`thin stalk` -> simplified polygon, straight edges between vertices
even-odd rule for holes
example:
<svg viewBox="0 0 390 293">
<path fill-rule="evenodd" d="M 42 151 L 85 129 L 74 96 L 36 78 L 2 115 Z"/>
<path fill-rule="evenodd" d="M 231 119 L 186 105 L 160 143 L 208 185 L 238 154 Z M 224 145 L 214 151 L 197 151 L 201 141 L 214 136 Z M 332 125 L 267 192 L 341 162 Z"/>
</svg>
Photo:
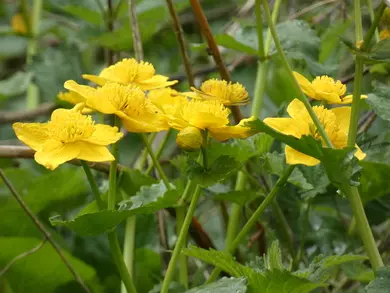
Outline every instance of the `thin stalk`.
<svg viewBox="0 0 390 293">
<path fill-rule="evenodd" d="M 65 265 L 75 279 L 81 286 L 85 292 L 90 293 L 90 291 L 88 287 L 65 256 L 60 247 L 55 241 L 49 231 L 47 231 L 44 225 L 34 214 L 24 201 L 13 185 L 8 179 L 2 169 L 0 169 L 0 176 L 10 191 L 28 217 L 30 218 L 39 231 L 43 234 L 45 238 L 50 244 L 59 256 L 61 260 Z"/>
<path fill-rule="evenodd" d="M 257 34 L 258 46 L 258 50 L 259 58 L 261 59 L 265 57 L 264 37 L 263 36 L 263 22 L 262 17 L 261 4 L 260 0 L 255 0 L 255 4 L 256 24 Z"/>
<path fill-rule="evenodd" d="M 169 140 L 170 136 L 172 133 L 172 129 L 170 128 L 165 134 L 165 135 L 158 149 L 156 154 L 156 158 L 159 160 Z M 154 166 L 152 163 L 145 172 L 145 174 L 150 174 Z"/>
<path fill-rule="evenodd" d="M 161 179 L 162 179 L 167 189 L 170 189 L 171 188 L 169 182 L 169 181 L 158 160 L 150 144 L 149 143 L 148 139 L 145 134 L 141 134 L 142 139 L 149 154 L 152 160 L 154 166 L 157 170 Z"/>
<path fill-rule="evenodd" d="M 179 45 L 181 55 L 185 69 L 188 81 L 190 86 L 194 86 L 194 77 L 191 64 L 190 58 L 189 58 L 182 27 L 174 6 L 172 0 L 166 0 L 170 13 L 172 21 L 173 29 L 176 35 L 177 40 Z"/>
<path fill-rule="evenodd" d="M 96 182 L 91 171 L 91 170 L 86 162 L 82 160 L 80 160 L 80 162 L 83 168 L 86 175 L 93 194 L 95 198 L 99 210 L 103 210 L 105 208 L 103 200 L 101 198 L 99 190 Z"/>
<path fill-rule="evenodd" d="M 271 14 L 269 9 L 267 0 L 262 0 L 263 5 L 269 27 L 271 33 L 277 50 L 281 58 L 282 64 L 285 69 L 289 75 L 292 82 L 297 91 L 300 93 L 299 99 L 302 101 L 305 107 L 313 121 L 318 131 L 326 145 L 331 148 L 333 147 L 332 143 L 311 106 L 309 101 L 303 93 L 297 81 L 294 76 L 291 68 L 285 55 L 277 34 L 275 26 L 273 23 Z"/>
<path fill-rule="evenodd" d="M 181 229 L 174 249 L 166 272 L 160 293 L 167 293 L 169 289 L 169 286 L 175 272 L 176 264 L 182 248 L 188 233 L 188 229 L 191 223 L 193 215 L 197 205 L 197 203 L 201 193 L 201 189 L 199 185 L 197 185 L 188 210 L 186 215 Z"/>
<path fill-rule="evenodd" d="M 366 216 L 360 196 L 358 191 L 356 187 L 350 185 L 350 190 L 347 195 L 350 202 L 354 217 L 356 220 L 356 228 L 359 232 L 361 238 L 363 242 L 365 249 L 370 261 L 371 265 L 374 270 L 384 266 L 383 261 L 376 245 L 376 243 Z"/>
<path fill-rule="evenodd" d="M 27 65 L 30 65 L 34 56 L 36 55 L 37 51 L 38 32 L 41 15 L 42 9 L 42 0 L 34 0 L 32 8 L 32 15 L 30 21 L 27 23 L 31 25 L 28 29 L 30 39 L 27 48 L 27 54 L 26 61 Z M 37 86 L 32 81 L 27 88 L 26 105 L 27 109 L 33 109 L 38 107 L 39 103 L 39 90 Z"/>
<path fill-rule="evenodd" d="M 123 257 L 118 240 L 116 231 L 115 230 L 113 231 L 108 233 L 108 236 L 109 244 L 112 254 L 115 263 L 118 270 L 123 283 L 125 287 L 126 287 L 127 293 L 136 293 L 136 289 L 133 282 L 125 263 L 123 259 Z"/>
<path fill-rule="evenodd" d="M 370 18 L 373 25 L 375 21 L 375 14 L 373 6 L 372 0 L 367 0 L 367 4 L 370 16 Z M 380 39 L 379 32 L 376 25 L 374 29 L 375 33 L 375 38 L 377 43 Z M 381 5 L 383 5 L 386 7 L 386 6 L 382 0 Z M 378 22 L 379 24 L 379 19 Z"/>
<path fill-rule="evenodd" d="M 144 58 L 143 54 L 143 50 L 141 37 L 137 19 L 136 10 L 136 5 L 135 0 L 129 0 L 128 4 L 129 8 L 129 14 L 130 24 L 132 29 L 133 49 L 134 47 L 135 58 L 139 61 L 143 59 Z"/>
<path fill-rule="evenodd" d="M 144 148 L 140 157 L 139 160 L 137 160 L 135 164 L 134 164 L 137 169 L 142 170 L 143 170 L 148 156 L 148 152 L 146 148 Z M 155 139 L 157 135 L 157 132 L 153 132 L 155 133 L 151 133 L 148 137 L 149 144 L 152 144 Z M 153 167 L 153 165 L 150 166 Z"/>
<path fill-rule="evenodd" d="M 354 0 L 354 12 L 355 30 L 355 41 L 358 42 L 363 39 L 362 21 L 361 14 L 361 5 L 360 0 Z"/>
<path fill-rule="evenodd" d="M 110 166 L 109 177 L 109 189 L 108 198 L 107 209 L 110 210 L 115 210 L 116 199 L 117 187 L 117 166 L 118 162 L 117 161 L 119 153 L 119 142 L 118 142 L 112 145 L 112 153 L 115 158 L 115 160 L 111 162 Z M 120 125 L 119 119 L 118 117 L 114 116 L 114 126 L 120 127 L 119 123 Z"/>
<path fill-rule="evenodd" d="M 292 231 L 282 210 L 276 199 L 275 199 L 272 204 L 273 213 L 277 219 L 278 222 L 281 228 L 281 230 L 287 242 L 287 246 L 289 250 L 291 257 L 294 258 L 295 254 L 293 235 Z"/>
<path fill-rule="evenodd" d="M 188 289 L 188 264 L 187 266 L 188 259 L 186 255 L 180 253 L 179 258 L 179 281 L 184 287 L 184 288 Z M 184 205 L 177 208 L 176 209 L 176 234 L 179 235 L 184 223 L 186 211 L 186 206 Z M 183 242 L 183 247 L 187 247 L 187 235 L 185 235 Z"/>
<path fill-rule="evenodd" d="M 376 40 L 379 41 L 379 36 L 377 28 L 381 18 L 387 6 L 384 1 L 382 1 L 378 8 L 377 12 L 374 17 L 372 21 L 372 23 L 364 38 L 364 42 L 361 48 L 361 50 L 366 50 L 375 32 L 376 36 Z M 372 10 L 372 5 L 371 0 L 366 1 L 371 4 L 371 8 Z M 372 12 L 373 14 L 373 9 Z"/>
<path fill-rule="evenodd" d="M 263 213 L 266 207 L 273 202 L 280 189 L 286 182 L 295 167 L 294 165 L 290 165 L 284 172 L 268 195 L 263 201 L 240 231 L 237 236 L 228 248 L 227 251 L 230 253 L 234 252 L 234 251 L 254 226 Z M 207 282 L 208 283 L 215 281 L 221 271 L 219 268 L 215 268 L 211 274 Z"/>
<path fill-rule="evenodd" d="M 223 60 L 214 37 L 206 17 L 201 6 L 200 5 L 199 0 L 190 0 L 193 11 L 201 29 L 202 33 L 208 44 L 208 46 L 213 56 L 215 62 L 218 68 L 221 78 L 227 81 L 231 81 L 230 74 Z M 244 118 L 238 106 L 232 106 L 231 108 L 234 119 L 237 124 Z"/>
<path fill-rule="evenodd" d="M 347 194 L 353 213 L 354 218 L 356 219 L 356 229 L 358 230 L 373 269 L 375 270 L 383 266 L 383 262 L 375 242 L 375 240 L 366 216 L 360 196 L 357 188 L 346 183 Z M 359 114 L 359 103 L 360 99 L 363 75 L 363 61 L 361 57 L 357 56 L 356 58 L 354 88 L 349 132 L 348 135 L 348 146 L 355 146 Z M 361 33 L 361 28 L 359 28 L 359 23 L 361 27 L 361 23 L 360 0 L 354 0 L 355 10 L 355 36 L 357 41 L 362 39 Z M 369 42 L 370 38 L 366 36 L 365 40 Z M 373 28 L 374 22 L 372 26 Z"/>
<path fill-rule="evenodd" d="M 136 216 L 132 216 L 127 219 L 125 229 L 125 235 L 123 251 L 123 258 L 130 275 L 134 278 L 134 260 L 135 242 L 136 220 Z M 122 291 L 122 292 L 126 292 L 123 289 L 125 289 L 122 283 Z"/>
</svg>

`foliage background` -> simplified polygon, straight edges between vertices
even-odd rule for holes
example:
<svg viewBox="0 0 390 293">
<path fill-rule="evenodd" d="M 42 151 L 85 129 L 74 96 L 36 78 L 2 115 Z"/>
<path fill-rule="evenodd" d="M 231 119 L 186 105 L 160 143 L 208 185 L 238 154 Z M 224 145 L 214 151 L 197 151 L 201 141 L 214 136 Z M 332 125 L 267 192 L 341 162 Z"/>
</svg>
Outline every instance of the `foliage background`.
<svg viewBox="0 0 390 293">
<path fill-rule="evenodd" d="M 23 33 L 15 32 L 10 24 L 13 16 L 21 10 L 21 1 L 1 1 L 0 6 L 0 144 L 6 146 L 19 144 L 14 135 L 9 118 L 10 113 L 52 105 L 70 107 L 56 98 L 66 80 L 73 79 L 80 82 L 82 73 L 97 73 L 106 65 L 107 50 L 114 50 L 116 59 L 133 56 L 127 1 L 112 1 L 116 16 L 113 31 L 109 31 L 106 24 L 107 2 L 98 0 L 45 0 L 43 4 L 37 40 L 38 50 L 30 62 L 26 63 L 26 54 L 31 38 Z M 120 281 L 104 236 L 83 236 L 61 226 L 52 227 L 48 219 L 56 214 L 69 218 L 82 212 L 93 199 L 82 170 L 74 165 L 65 165 L 53 172 L 49 172 L 31 160 L 1 158 L 0 165 L 30 207 L 48 227 L 53 236 L 67 252 L 68 257 L 79 273 L 96 292 L 119 292 Z M 355 231 L 347 231 L 352 216 L 347 200 L 338 195 L 335 187 L 331 186 L 321 166 L 311 168 L 299 166 L 278 196 L 280 208 L 292 231 L 293 247 L 302 254 L 298 268 L 304 269 L 317 255 L 333 255 L 362 252 L 362 245 Z M 353 72 L 354 59 L 349 49 L 341 40 L 354 40 L 352 1 L 323 1 L 322 5 L 303 13 L 313 2 L 301 1 L 283 1 L 277 28 L 284 48 L 295 70 L 307 76 L 326 74 L 339 79 L 347 79 L 349 93 L 354 85 L 350 77 Z M 389 110 L 388 66 L 383 63 L 370 66 L 364 77 L 363 93 L 369 94 L 369 102 L 362 102 L 362 113 L 358 143 L 368 156 L 361 164 L 358 179 L 367 214 L 385 261 L 389 263 L 388 251 L 390 202 L 388 176 L 390 170 L 389 125 Z M 228 1 L 204 0 L 202 4 L 232 75 L 232 80 L 242 83 L 253 97 L 257 67 L 256 52 L 257 40 L 252 1 Z M 154 64 L 158 72 L 179 80 L 178 90 L 188 90 L 188 85 L 165 1 L 159 0 L 137 1 L 137 10 L 146 60 Z M 50 246 L 46 244 L 39 251 L 15 263 L 0 279 L 0 292 L 51 292 L 83 292 Z M 243 222 L 258 204 L 261 193 L 256 186 L 249 191 L 233 192 L 235 171 L 221 182 L 208 187 L 195 214 L 217 249 L 223 249 L 225 238 L 225 221 L 220 211 L 222 198 L 229 208 L 231 202 L 243 203 Z M 14 200 L 5 185 L 0 182 L 0 269 L 16 256 L 34 247 L 42 240 L 42 236 Z M 139 214 L 137 218 L 135 278 L 138 292 L 147 292 L 162 281 L 162 274 L 169 258 L 161 246 L 157 226 L 157 214 Z M 253 138 L 249 143 L 235 142 L 222 146 L 212 146 L 211 153 L 232 155 L 244 162 L 249 160 L 253 174 L 267 174 L 266 183 L 272 186 L 285 167 L 281 143 Z M 188 1 L 174 1 L 189 47 L 197 84 L 206 78 L 219 77 L 203 41 Z M 264 104 L 261 114 L 263 118 L 283 113 L 288 102 L 293 99 L 294 93 L 271 45 Z M 260 223 L 265 232 L 257 239 L 243 244 L 236 259 L 244 263 L 263 255 L 273 240 L 279 239 L 282 251 L 289 256 L 289 245 L 275 209 L 269 208 Z M 341 265 L 331 276 L 333 289 L 347 277 L 349 281 L 337 292 L 356 292 L 373 279 L 373 273 L 364 262 Z M 161 159 L 166 171 L 180 188 L 185 184 L 187 167 L 184 155 L 177 149 L 173 135 Z M 135 134 L 128 134 L 121 146 L 121 165 L 132 167 L 142 149 L 141 139 Z M 190 281 L 193 286 L 202 285 L 207 275 L 204 263 L 190 258 Z M 122 190 L 130 196 L 138 191 L 127 186 L 145 179 L 136 172 L 130 171 L 121 181 Z M 174 246 L 174 220 L 165 213 L 169 248 Z M 108 185 L 105 174 L 96 172 L 102 192 L 106 191 Z M 38 88 L 37 101 L 26 96 L 31 83 Z M 363 5 L 363 27 L 369 27 L 370 19 L 368 7 Z M 44 115 L 36 116 L 35 121 L 45 121 L 49 114 L 47 110 Z M 244 115 L 249 117 L 249 105 L 243 108 Z M 123 223 L 118 231 L 123 240 Z M 250 6 L 246 12 L 239 9 Z M 371 111 L 373 106 L 379 117 Z M 161 140 L 159 135 L 156 144 Z"/>
</svg>

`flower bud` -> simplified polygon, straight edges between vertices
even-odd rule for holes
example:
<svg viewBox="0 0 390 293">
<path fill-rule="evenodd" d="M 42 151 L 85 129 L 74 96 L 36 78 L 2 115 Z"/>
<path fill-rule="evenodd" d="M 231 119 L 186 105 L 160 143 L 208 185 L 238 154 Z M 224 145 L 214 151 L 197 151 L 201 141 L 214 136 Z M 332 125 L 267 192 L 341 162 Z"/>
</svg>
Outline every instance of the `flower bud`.
<svg viewBox="0 0 390 293">
<path fill-rule="evenodd" d="M 176 141 L 176 142 L 179 147 L 189 151 L 193 151 L 200 148 L 203 143 L 203 137 L 201 132 L 198 128 L 191 126 L 189 126 L 180 131 L 177 136 Z"/>
</svg>

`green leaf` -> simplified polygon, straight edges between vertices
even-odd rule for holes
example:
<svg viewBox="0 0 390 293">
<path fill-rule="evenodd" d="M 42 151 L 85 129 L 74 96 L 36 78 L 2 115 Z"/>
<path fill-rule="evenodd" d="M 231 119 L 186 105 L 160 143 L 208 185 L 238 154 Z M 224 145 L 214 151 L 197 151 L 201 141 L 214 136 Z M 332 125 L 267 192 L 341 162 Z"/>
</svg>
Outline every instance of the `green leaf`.
<svg viewBox="0 0 390 293">
<path fill-rule="evenodd" d="M 345 263 L 341 265 L 342 270 L 347 277 L 352 280 L 354 280 L 365 283 L 369 283 L 371 281 L 375 279 L 374 271 L 366 265 L 362 263 L 352 262 L 348 262 L 350 263 Z"/>
<path fill-rule="evenodd" d="M 373 93 L 369 94 L 367 100 L 368 104 L 372 107 L 378 116 L 385 120 L 390 121 L 390 87 L 383 85 L 378 85 Z"/>
<path fill-rule="evenodd" d="M 103 18 L 100 12 L 89 9 L 86 7 L 77 5 L 67 5 L 61 7 L 62 10 L 70 14 L 78 19 L 80 19 L 94 25 L 99 25 L 103 22 Z"/>
<path fill-rule="evenodd" d="M 240 205 L 244 205 L 251 202 L 255 199 L 261 196 L 262 196 L 266 195 L 259 191 L 247 190 L 241 190 L 239 191 L 231 191 L 223 193 L 218 193 L 212 198 L 215 200 L 228 201 L 236 203 Z"/>
<path fill-rule="evenodd" d="M 28 293 L 42 292 L 42 287 L 47 293 L 55 292 L 58 287 L 63 286 L 71 282 L 75 282 L 74 277 L 70 272 L 57 253 L 49 243 L 45 243 L 39 250 L 15 262 L 6 273 L 4 276 L 10 284 L 13 292 Z M 9 237 L 0 237 L 0 267 L 3 268 L 15 257 L 38 246 L 41 240 L 35 238 Z M 63 250 L 65 257 L 71 264 L 83 280 L 89 285 L 96 286 L 96 274 L 94 269 L 80 260 L 74 257 L 67 252 Z"/>
<path fill-rule="evenodd" d="M 255 49 L 240 42 L 233 37 L 227 34 L 219 34 L 214 37 L 217 43 L 217 44 L 227 48 L 246 53 L 250 55 L 258 55 L 258 53 Z"/>
<path fill-rule="evenodd" d="M 356 255 L 352 255 L 348 254 L 346 255 L 337 255 L 325 257 L 320 256 L 316 257 L 314 261 L 310 265 L 308 269 L 301 271 L 296 272 L 296 275 L 307 278 L 315 282 L 324 282 L 329 279 L 333 271 L 337 266 L 350 262 L 354 262 L 367 260 L 367 256 Z"/>
<path fill-rule="evenodd" d="M 268 135 L 263 133 L 259 133 L 250 137 L 246 139 L 233 139 L 226 143 L 223 143 L 214 141 L 208 146 L 207 151 L 208 158 L 210 163 L 214 162 L 218 157 L 224 155 L 233 157 L 241 163 L 244 163 L 251 158 L 260 156 L 268 152 L 273 142 L 273 138 Z"/>
<path fill-rule="evenodd" d="M 210 284 L 201 286 L 187 291 L 184 292 L 186 293 L 245 293 L 247 289 L 246 284 L 246 282 L 244 278 L 226 278 L 226 277 Z"/>
<path fill-rule="evenodd" d="M 322 165 L 318 165 L 316 166 L 311 167 L 305 166 L 299 166 L 299 168 L 303 175 L 306 179 L 308 183 L 312 185 L 312 189 L 305 190 L 301 192 L 301 194 L 302 198 L 306 199 L 313 198 L 319 194 L 322 194 L 326 192 L 328 186 L 329 186 L 330 182 Z"/>
<path fill-rule="evenodd" d="M 287 165 L 285 162 L 285 157 L 283 154 L 279 154 L 275 152 L 271 153 L 268 153 L 265 157 L 266 164 L 266 169 L 272 174 L 279 175 L 277 176 L 282 176 L 282 175 L 287 167 Z M 302 172 L 297 168 L 296 167 L 288 179 L 288 182 L 297 186 L 302 189 L 306 190 L 310 190 L 314 188 L 312 184 L 308 183 Z"/>
<path fill-rule="evenodd" d="M 141 188 L 143 186 L 148 186 L 154 184 L 158 182 L 157 180 L 149 176 L 144 174 L 140 171 L 137 169 L 125 169 L 125 170 L 121 172 L 119 183 L 119 187 L 125 192 L 128 197 L 132 196 L 138 192 Z"/>
<path fill-rule="evenodd" d="M 3 59 L 16 57 L 24 55 L 26 51 L 28 40 L 29 39 L 23 36 L 10 35 L 6 35 L 4 36 L 0 36 L 0 44 L 1 42 L 0 51 L 0 60 Z"/>
<path fill-rule="evenodd" d="M 134 278 L 136 287 L 138 292 L 149 292 L 159 281 L 161 266 L 161 259 L 160 254 L 154 251 L 147 248 L 138 248 L 135 252 L 135 276 Z"/>
<path fill-rule="evenodd" d="M 271 271 L 277 269 L 275 270 L 283 271 L 285 268 L 282 262 L 282 256 L 280 246 L 278 241 L 277 240 L 272 242 L 271 247 L 270 247 L 264 260 L 265 262 L 265 267 L 269 270 Z"/>
<path fill-rule="evenodd" d="M 390 185 L 387 184 L 388 176 L 390 173 L 390 165 L 374 162 L 364 160 L 359 163 L 363 168 L 361 172 L 361 176 L 359 189 L 361 197 L 365 202 L 379 198 L 389 194 L 390 192 Z M 385 158 L 385 153 L 382 153 L 381 156 Z"/>
<path fill-rule="evenodd" d="M 316 288 L 325 286 L 324 284 L 318 283 L 314 283 L 306 279 L 297 277 L 286 271 L 281 271 L 276 269 L 259 272 L 249 267 L 246 267 L 234 261 L 232 256 L 228 253 L 223 251 L 207 250 L 192 246 L 191 248 L 183 249 L 182 253 L 192 257 L 198 258 L 209 264 L 217 267 L 237 278 L 242 277 L 246 277 L 250 291 L 250 292 L 279 293 L 306 293 L 310 292 Z"/>
<path fill-rule="evenodd" d="M 389 292 L 390 284 L 390 267 L 383 267 L 385 268 L 381 268 L 376 271 L 376 279 L 371 282 L 370 283 L 370 284 L 365 287 L 365 292 L 368 293 L 387 293 Z"/>
<path fill-rule="evenodd" d="M 376 61 L 383 62 L 390 62 L 390 39 L 386 39 L 382 40 L 375 44 L 370 51 L 369 55 L 368 53 L 368 58 Z"/>
<path fill-rule="evenodd" d="M 22 94 L 26 91 L 28 86 L 30 83 L 32 78 L 32 74 L 28 72 L 23 72 L 19 71 L 14 74 L 10 77 L 4 80 L 0 80 L 0 100 L 5 98 L 6 97 L 10 97 L 17 96 Z"/>
<path fill-rule="evenodd" d="M 210 186 L 224 179 L 232 173 L 241 167 L 241 163 L 239 162 L 233 157 L 223 155 L 217 158 L 211 165 L 207 170 L 205 168 L 195 161 L 191 161 L 189 167 L 187 171 L 188 173 L 188 177 L 192 180 L 197 184 L 199 184 L 204 187 Z"/>
<path fill-rule="evenodd" d="M 138 193 L 129 199 L 122 202 L 118 210 L 110 211 L 106 210 L 93 213 L 83 214 L 71 220 L 64 220 L 59 216 L 50 217 L 50 221 L 52 225 L 64 225 L 82 235 L 95 235 L 100 234 L 121 223 L 124 219 L 137 214 L 142 214 L 153 213 L 161 209 L 174 206 L 176 203 L 180 195 L 176 190 L 167 190 L 163 182 L 161 180 L 159 183 L 148 186 L 142 186 Z"/>
</svg>

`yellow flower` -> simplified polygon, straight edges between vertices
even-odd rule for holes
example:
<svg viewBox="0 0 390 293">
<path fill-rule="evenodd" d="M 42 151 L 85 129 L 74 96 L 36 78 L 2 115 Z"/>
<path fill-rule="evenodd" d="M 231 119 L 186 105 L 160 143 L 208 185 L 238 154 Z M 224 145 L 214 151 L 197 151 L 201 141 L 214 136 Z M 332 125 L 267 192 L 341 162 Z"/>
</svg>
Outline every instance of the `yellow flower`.
<svg viewBox="0 0 390 293">
<path fill-rule="evenodd" d="M 288 106 L 287 111 L 291 118 L 265 118 L 264 123 L 282 133 L 299 138 L 305 135 L 313 136 L 316 139 L 322 139 L 316 128 L 303 103 L 297 99 L 294 99 Z M 315 106 L 312 108 L 322 124 L 334 147 L 338 149 L 346 148 L 347 144 L 350 117 L 351 113 L 351 107 L 340 107 L 329 110 L 322 106 Z M 321 163 L 317 159 L 302 153 L 286 145 L 285 149 L 286 159 L 287 163 L 291 165 L 298 164 L 303 164 L 309 166 L 313 166 Z M 359 160 L 364 159 L 365 155 L 356 144 L 356 150 L 355 155 Z M 325 145 L 322 140 L 322 145 Z"/>
<path fill-rule="evenodd" d="M 200 91 L 193 87 L 191 87 L 192 92 L 182 93 L 189 97 L 197 99 L 212 100 L 218 100 L 223 104 L 228 106 L 233 105 L 246 105 L 249 101 L 248 94 L 245 88 L 239 83 L 234 83 L 228 82 L 224 80 L 211 79 L 204 82 L 201 86 Z"/>
<path fill-rule="evenodd" d="M 18 13 L 14 15 L 11 20 L 11 26 L 14 32 L 22 34 L 27 34 L 28 31 L 25 22 L 23 15 L 19 13 Z"/>
<path fill-rule="evenodd" d="M 346 90 L 346 86 L 339 81 L 335 81 L 334 79 L 327 76 L 326 75 L 317 77 L 311 82 L 299 73 L 295 72 L 294 71 L 294 75 L 304 93 L 311 98 L 318 100 L 322 100 L 328 103 L 333 104 L 348 104 L 352 102 L 352 95 L 344 96 Z M 368 96 L 364 95 L 360 95 L 364 100 Z"/>
<path fill-rule="evenodd" d="M 189 126 L 180 131 L 177 136 L 176 141 L 177 145 L 181 148 L 191 151 L 198 149 L 202 146 L 203 142 L 203 136 L 201 132 L 198 128 L 190 126 Z"/>
<path fill-rule="evenodd" d="M 178 92 L 170 88 L 164 88 L 160 89 L 150 90 L 148 94 L 148 99 L 166 115 L 167 119 L 171 120 L 175 120 L 178 112 L 183 104 L 187 104 L 188 100 L 185 96 Z"/>
<path fill-rule="evenodd" d="M 229 126 L 229 119 L 228 119 L 230 112 L 225 106 L 218 101 L 214 100 L 202 101 L 204 100 L 191 100 L 181 105 L 176 113 L 175 119 L 168 119 L 168 122 L 171 127 L 180 131 L 179 135 L 183 135 L 186 133 L 190 132 L 194 134 L 194 128 L 201 130 L 207 130 L 213 138 L 219 141 L 223 141 L 232 138 L 245 138 L 253 134 L 253 131 L 248 127 L 243 126 L 249 121 L 253 121 L 254 117 L 248 119 L 244 119 L 237 125 L 233 126 Z M 195 147 L 195 142 L 192 147 Z"/>
<path fill-rule="evenodd" d="M 97 89 L 87 86 L 77 84 L 74 80 L 65 81 L 64 87 L 69 90 L 77 93 L 86 99 L 86 105 L 90 108 L 105 114 L 114 114 L 118 116 L 127 130 L 131 132 L 156 132 L 167 129 L 169 128 L 164 115 L 158 108 L 147 99 L 143 90 L 133 84 L 129 85 L 122 85 L 115 83 L 107 83 L 103 86 Z"/>
<path fill-rule="evenodd" d="M 138 86 L 144 90 L 148 90 L 170 86 L 177 83 L 177 81 L 168 81 L 168 77 L 161 75 L 155 75 L 155 70 L 152 64 L 142 61 L 138 62 L 133 58 L 129 59 L 124 59 L 109 67 L 104 69 L 100 72 L 99 76 L 85 74 L 81 76 L 86 79 L 91 81 L 101 86 L 102 86 L 109 82 L 113 82 L 118 83 L 124 85 L 134 84 Z"/>
<path fill-rule="evenodd" d="M 380 31 L 380 40 L 382 40 L 386 39 L 390 37 L 390 31 L 388 29 L 384 29 Z"/>
<path fill-rule="evenodd" d="M 118 132 L 118 128 L 102 124 L 95 124 L 91 117 L 82 115 L 81 111 L 84 106 L 83 104 L 77 104 L 74 108 L 69 110 L 63 109 L 57 109 L 52 113 L 50 122 L 44 123 L 14 123 L 13 128 L 18 139 L 36 151 L 35 156 L 36 161 L 47 168 L 53 170 L 62 164 L 75 158 L 93 162 L 112 161 L 114 158 L 106 146 L 116 142 L 122 137 L 122 133 Z"/>
<path fill-rule="evenodd" d="M 61 92 L 58 94 L 58 98 L 61 100 L 68 102 L 74 105 L 81 103 L 86 103 L 86 99 L 82 96 L 75 92 L 71 91 L 67 92 Z M 82 109 L 82 114 L 88 114 L 92 112 L 93 112 L 93 110 L 87 107 L 84 107 L 83 111 Z"/>
</svg>

